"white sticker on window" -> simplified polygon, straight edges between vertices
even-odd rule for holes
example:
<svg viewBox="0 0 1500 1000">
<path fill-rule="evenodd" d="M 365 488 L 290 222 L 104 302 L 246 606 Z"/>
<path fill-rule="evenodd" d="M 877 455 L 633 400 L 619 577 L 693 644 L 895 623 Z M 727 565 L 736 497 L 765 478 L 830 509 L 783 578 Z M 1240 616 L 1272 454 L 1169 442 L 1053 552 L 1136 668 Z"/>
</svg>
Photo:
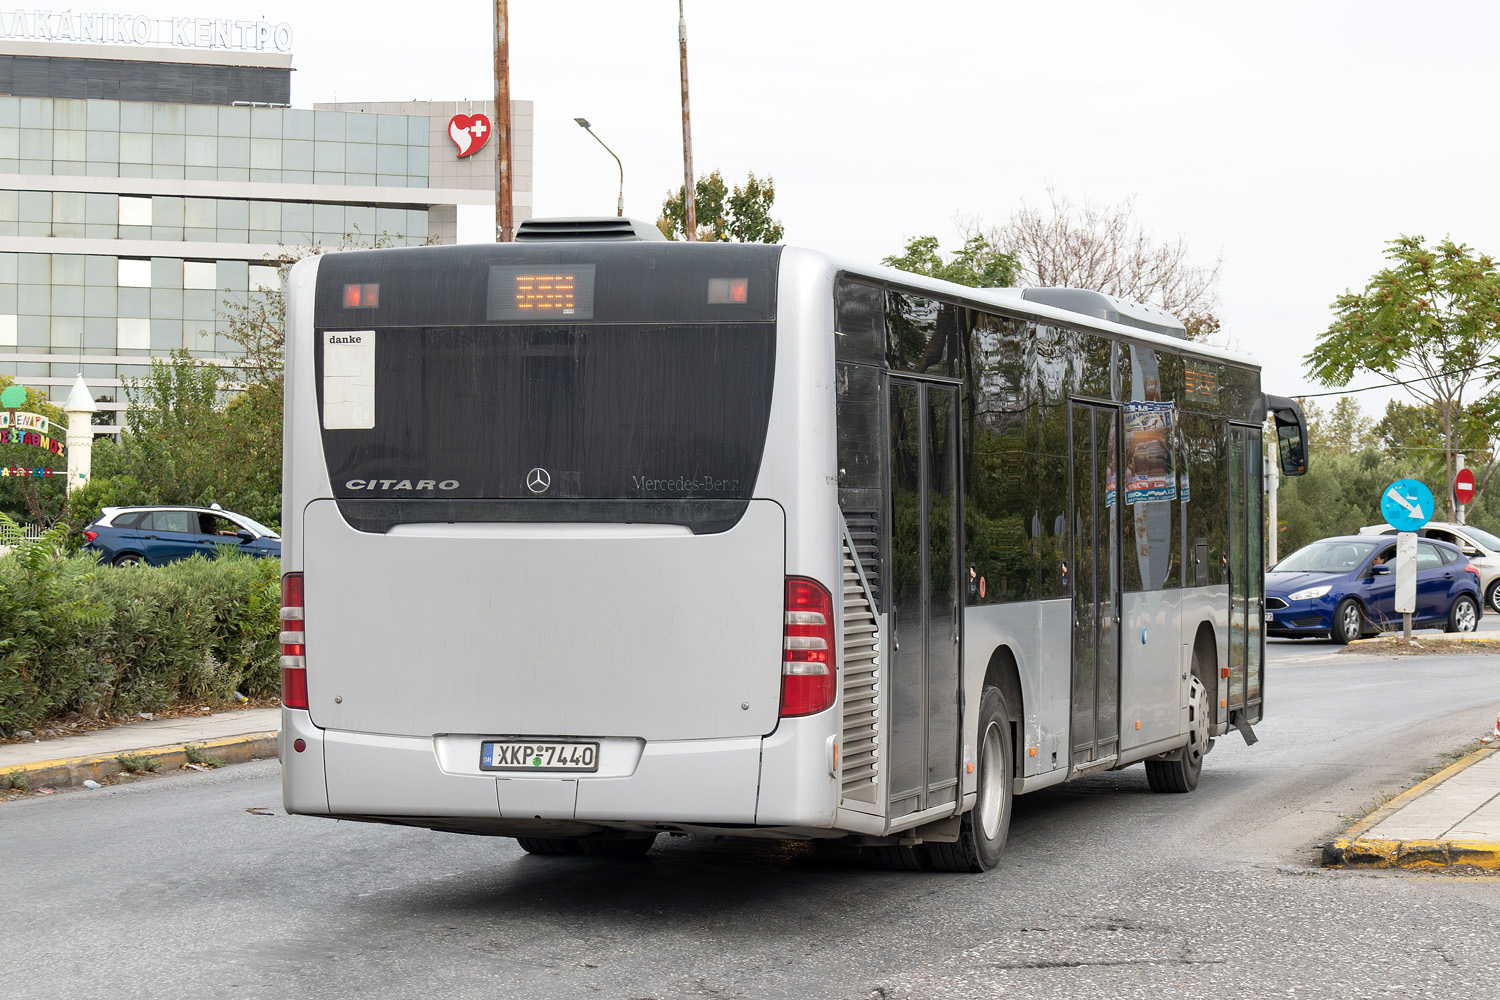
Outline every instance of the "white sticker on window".
<svg viewBox="0 0 1500 1000">
<path fill-rule="evenodd" d="M 375 369 L 375 331 L 323 331 L 323 391 L 324 397 L 323 424 L 326 429 L 365 429 L 374 427 Z"/>
</svg>

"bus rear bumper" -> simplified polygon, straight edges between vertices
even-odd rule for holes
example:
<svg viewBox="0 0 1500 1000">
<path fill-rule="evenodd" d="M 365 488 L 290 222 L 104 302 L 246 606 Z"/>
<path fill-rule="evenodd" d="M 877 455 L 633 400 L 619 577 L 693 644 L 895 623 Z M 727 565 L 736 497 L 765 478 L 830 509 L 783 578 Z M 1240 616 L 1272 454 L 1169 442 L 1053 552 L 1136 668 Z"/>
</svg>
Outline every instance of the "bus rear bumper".
<svg viewBox="0 0 1500 1000">
<path fill-rule="evenodd" d="M 755 825 L 763 740 L 759 737 L 688 741 L 607 741 L 635 745 L 625 766 L 597 774 L 498 774 L 479 769 L 479 736 L 404 737 L 318 729 L 305 711 L 284 710 L 281 743 L 285 807 L 291 813 L 367 819 L 414 817 L 517 821 L 565 821 L 628 828 L 650 825 Z M 298 754 L 291 746 L 300 737 L 306 748 Z"/>
</svg>

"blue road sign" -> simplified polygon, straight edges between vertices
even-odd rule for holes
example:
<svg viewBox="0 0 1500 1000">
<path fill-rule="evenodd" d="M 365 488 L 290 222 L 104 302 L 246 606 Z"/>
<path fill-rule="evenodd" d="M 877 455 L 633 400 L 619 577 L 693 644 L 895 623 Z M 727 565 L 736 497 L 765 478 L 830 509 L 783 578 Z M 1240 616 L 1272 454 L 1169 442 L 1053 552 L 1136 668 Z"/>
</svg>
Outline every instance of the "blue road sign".
<svg viewBox="0 0 1500 1000">
<path fill-rule="evenodd" d="M 1436 512 L 1432 492 L 1422 482 L 1412 479 L 1403 479 L 1391 483 L 1381 495 L 1381 510 L 1386 522 L 1399 531 L 1414 531 L 1425 525 Z"/>
</svg>

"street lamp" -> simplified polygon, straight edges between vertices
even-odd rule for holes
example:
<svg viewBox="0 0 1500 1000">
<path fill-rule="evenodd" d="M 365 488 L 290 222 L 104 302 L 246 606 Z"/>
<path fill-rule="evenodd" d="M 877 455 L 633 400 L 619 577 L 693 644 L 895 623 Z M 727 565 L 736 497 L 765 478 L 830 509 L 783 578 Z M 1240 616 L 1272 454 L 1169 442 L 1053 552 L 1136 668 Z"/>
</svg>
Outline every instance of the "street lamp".
<svg viewBox="0 0 1500 1000">
<path fill-rule="evenodd" d="M 617 206 L 617 217 L 623 217 L 623 165 L 618 157 L 592 130 L 589 121 L 580 117 L 574 120 L 601 144 L 616 160 L 620 170 L 620 181 L 619 196 Z"/>
</svg>

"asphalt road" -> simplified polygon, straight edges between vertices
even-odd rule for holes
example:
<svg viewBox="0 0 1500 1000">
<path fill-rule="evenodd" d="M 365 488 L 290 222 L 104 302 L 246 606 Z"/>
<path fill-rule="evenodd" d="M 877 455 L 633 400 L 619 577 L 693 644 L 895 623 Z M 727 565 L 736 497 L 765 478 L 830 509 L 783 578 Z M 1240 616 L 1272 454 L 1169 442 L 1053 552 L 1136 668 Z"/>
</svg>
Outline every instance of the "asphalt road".
<svg viewBox="0 0 1500 1000">
<path fill-rule="evenodd" d="M 268 762 L 0 805 L 1 990 L 12 1000 L 103 997 L 682 998 L 1052 998 L 1481 997 L 1500 991 L 1500 879 L 1321 871 L 1314 846 L 1382 794 L 1397 791 L 1446 751 L 1487 730 L 1500 708 L 1500 659 L 1484 655 L 1389 659 L 1341 656 L 1269 667 L 1269 715 L 1253 748 L 1230 736 L 1208 756 L 1202 786 L 1192 795 L 1153 795 L 1139 766 L 1019 799 L 1004 863 L 985 877 L 872 871 L 853 855 L 792 845 L 666 839 L 643 861 L 527 857 L 512 841 L 287 816 L 279 810 L 279 765 Z"/>
</svg>

